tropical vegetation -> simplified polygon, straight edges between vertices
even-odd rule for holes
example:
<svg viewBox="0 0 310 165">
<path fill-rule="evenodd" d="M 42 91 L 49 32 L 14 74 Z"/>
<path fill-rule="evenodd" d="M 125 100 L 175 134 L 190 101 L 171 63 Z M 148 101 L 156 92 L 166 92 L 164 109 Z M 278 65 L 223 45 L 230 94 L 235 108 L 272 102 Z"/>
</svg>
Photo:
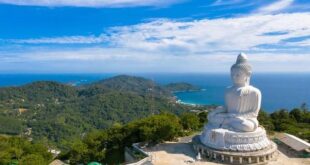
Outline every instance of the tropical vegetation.
<svg viewBox="0 0 310 165">
<path fill-rule="evenodd" d="M 166 85 L 159 85 L 152 81 L 139 77 L 123 75 L 77 87 L 50 81 L 40 81 L 17 87 L 0 87 L 0 134 L 0 160 L 0 164 L 48 164 L 52 159 L 52 155 L 46 151 L 52 148 L 60 148 L 62 152 L 58 159 L 69 160 L 70 164 L 88 163 L 93 161 L 111 164 L 124 162 L 123 153 L 125 148 L 136 142 L 143 142 L 148 145 L 153 145 L 168 140 L 174 140 L 181 136 L 188 135 L 200 131 L 207 120 L 207 111 L 215 106 L 198 106 L 194 107 L 177 103 L 173 92 L 188 90 L 199 90 L 199 88 L 186 83 L 174 83 Z M 286 132 L 310 141 L 310 111 L 304 103 L 301 107 L 289 110 L 282 109 L 269 114 L 261 110 L 258 117 L 260 124 L 271 134 L 275 132 Z"/>
</svg>

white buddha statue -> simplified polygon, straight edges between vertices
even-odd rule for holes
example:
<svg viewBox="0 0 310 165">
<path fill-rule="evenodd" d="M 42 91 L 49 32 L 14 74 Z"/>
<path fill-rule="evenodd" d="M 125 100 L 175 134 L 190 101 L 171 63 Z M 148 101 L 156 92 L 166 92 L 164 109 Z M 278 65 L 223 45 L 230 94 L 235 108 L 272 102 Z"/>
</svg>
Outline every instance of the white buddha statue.
<svg viewBox="0 0 310 165">
<path fill-rule="evenodd" d="M 237 57 L 237 62 L 231 66 L 231 77 L 233 82 L 232 86 L 228 87 L 225 93 L 225 103 L 224 107 L 220 107 L 208 113 L 208 122 L 205 126 L 203 132 L 200 136 L 200 141 L 207 146 L 215 149 L 239 151 L 250 151 L 259 150 L 268 146 L 270 142 L 267 137 L 265 129 L 259 125 L 257 118 L 261 103 L 261 92 L 256 88 L 250 85 L 250 79 L 252 71 L 251 65 L 248 62 L 248 57 L 242 53 Z"/>
<path fill-rule="evenodd" d="M 209 123 L 215 126 L 215 127 L 224 128 L 235 131 L 242 132 L 250 132 L 255 130 L 258 126 L 257 116 L 260 109 L 261 103 L 261 92 L 256 88 L 250 85 L 251 67 L 245 54 L 241 53 L 237 58 L 236 62 L 231 68 L 231 78 L 233 82 L 233 86 L 227 88 L 225 95 L 225 106 L 210 112 L 208 116 Z"/>
</svg>

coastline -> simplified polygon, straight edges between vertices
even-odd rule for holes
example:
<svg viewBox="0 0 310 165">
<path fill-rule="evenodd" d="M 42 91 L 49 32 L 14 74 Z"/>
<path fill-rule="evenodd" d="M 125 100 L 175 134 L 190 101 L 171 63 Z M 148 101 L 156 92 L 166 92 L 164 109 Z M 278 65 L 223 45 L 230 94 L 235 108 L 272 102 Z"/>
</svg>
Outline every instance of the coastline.
<svg viewBox="0 0 310 165">
<path fill-rule="evenodd" d="M 190 103 L 184 102 L 183 101 L 179 99 L 175 101 L 177 102 L 176 103 L 185 105 L 194 106 L 194 107 L 199 106 L 203 106 L 199 104 Z"/>
<path fill-rule="evenodd" d="M 208 104 L 202 104 L 190 102 L 185 101 L 181 99 L 176 95 L 179 93 L 187 93 L 202 92 L 206 91 L 206 89 L 204 88 L 196 90 L 186 90 L 174 91 L 172 92 L 174 97 L 175 97 L 176 103 L 181 104 L 193 106 L 197 107 L 198 106 L 211 106 L 218 105 L 214 103 Z"/>
<path fill-rule="evenodd" d="M 219 104 L 212 103 L 208 104 L 204 104 L 189 102 L 183 100 L 179 98 L 176 94 L 179 93 L 186 93 L 201 92 L 206 91 L 206 89 L 202 88 L 204 89 L 195 90 L 191 90 L 175 91 L 173 92 L 173 96 L 175 99 L 175 101 L 176 103 L 190 106 L 195 107 L 210 106 L 219 106 Z"/>
<path fill-rule="evenodd" d="M 187 90 L 173 91 L 172 93 L 176 100 L 176 103 L 186 105 L 192 106 L 194 107 L 198 106 L 202 106 L 204 105 L 200 104 L 188 102 L 183 101 L 180 99 L 179 98 L 176 94 L 179 93 L 195 92 L 207 91 L 205 90 L 207 89 L 199 89 L 197 90 Z"/>
<path fill-rule="evenodd" d="M 192 90 L 183 90 L 177 91 L 173 91 L 173 94 L 178 93 L 191 92 L 197 92 L 206 91 L 206 89 L 202 88 L 204 89 Z"/>
</svg>

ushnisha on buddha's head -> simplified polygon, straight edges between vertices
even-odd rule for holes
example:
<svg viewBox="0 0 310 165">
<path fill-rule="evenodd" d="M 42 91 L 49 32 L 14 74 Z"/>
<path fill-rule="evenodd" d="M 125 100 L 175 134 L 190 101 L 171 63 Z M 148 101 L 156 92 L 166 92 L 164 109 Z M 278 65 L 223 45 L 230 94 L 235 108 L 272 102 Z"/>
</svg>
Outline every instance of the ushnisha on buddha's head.
<svg viewBox="0 0 310 165">
<path fill-rule="evenodd" d="M 237 58 L 236 63 L 232 65 L 231 70 L 231 76 L 234 86 L 239 87 L 250 85 L 249 84 L 252 71 L 252 67 L 251 66 L 248 62 L 248 58 L 247 57 L 244 53 L 240 53 Z"/>
</svg>

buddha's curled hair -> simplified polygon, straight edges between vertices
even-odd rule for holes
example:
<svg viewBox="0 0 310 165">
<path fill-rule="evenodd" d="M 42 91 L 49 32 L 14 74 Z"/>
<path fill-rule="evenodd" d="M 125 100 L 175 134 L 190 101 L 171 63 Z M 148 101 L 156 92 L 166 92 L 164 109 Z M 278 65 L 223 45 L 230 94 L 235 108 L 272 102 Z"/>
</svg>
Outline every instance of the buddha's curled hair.
<svg viewBox="0 0 310 165">
<path fill-rule="evenodd" d="M 236 69 L 240 69 L 243 70 L 250 75 L 251 75 L 252 71 L 252 67 L 251 66 L 248 62 L 248 58 L 247 57 L 244 53 L 240 53 L 237 58 L 236 63 L 232 65 L 231 70 L 231 71 Z"/>
</svg>

